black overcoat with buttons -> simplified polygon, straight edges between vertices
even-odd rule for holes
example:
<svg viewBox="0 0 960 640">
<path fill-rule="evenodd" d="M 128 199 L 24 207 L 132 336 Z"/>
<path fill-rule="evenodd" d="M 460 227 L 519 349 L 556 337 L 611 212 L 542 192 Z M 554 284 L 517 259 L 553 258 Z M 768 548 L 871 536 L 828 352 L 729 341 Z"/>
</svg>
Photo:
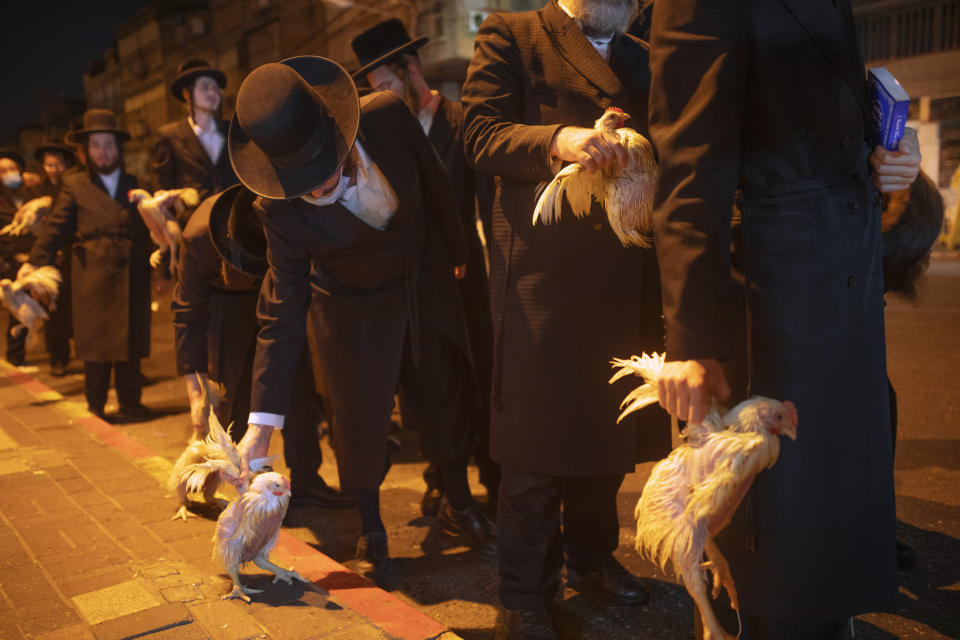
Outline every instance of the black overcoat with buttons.
<svg viewBox="0 0 960 640">
<path fill-rule="evenodd" d="M 832 620 L 893 606 L 896 594 L 894 486 L 884 342 L 879 199 L 868 172 L 867 118 L 870 106 L 849 2 L 827 0 L 676 0 L 654 3 L 651 38 L 651 129 L 663 170 L 657 196 L 656 243 L 661 266 L 668 358 L 734 358 L 738 366 L 736 396 L 751 393 L 794 401 L 799 413 L 798 440 L 783 442 L 778 463 L 760 475 L 734 521 L 721 537 L 745 613 L 783 620 Z M 736 193 L 740 213 L 730 225 Z"/>
<path fill-rule="evenodd" d="M 524 470 L 558 476 L 587 476 L 632 472 L 637 462 L 666 455 L 670 442 L 667 415 L 655 406 L 617 423 L 618 406 L 633 384 L 608 385 L 611 358 L 662 350 L 662 330 L 657 270 L 654 251 L 621 246 L 598 205 L 585 219 L 578 219 L 566 208 L 558 224 L 530 224 L 539 189 L 555 175 L 549 151 L 554 134 L 565 124 L 591 128 L 607 107 L 619 106 L 633 117 L 625 125 L 645 133 L 649 78 L 647 44 L 631 36 L 619 33 L 610 44 L 610 62 L 605 62 L 576 25 L 553 0 L 540 11 L 492 14 L 481 25 L 463 91 L 466 153 L 477 169 L 497 175 L 490 252 L 494 343 L 494 361 L 491 424 L 491 456 L 501 464 Z"/>
</svg>

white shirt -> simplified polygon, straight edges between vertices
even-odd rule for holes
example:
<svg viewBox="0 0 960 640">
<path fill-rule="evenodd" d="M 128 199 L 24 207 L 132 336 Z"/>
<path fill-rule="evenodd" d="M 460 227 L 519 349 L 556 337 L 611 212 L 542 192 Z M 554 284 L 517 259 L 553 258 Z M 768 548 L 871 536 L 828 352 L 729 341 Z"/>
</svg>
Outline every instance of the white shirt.
<svg viewBox="0 0 960 640">
<path fill-rule="evenodd" d="M 597 51 L 605 61 L 609 61 L 609 45 L 612 40 L 613 36 L 602 38 L 598 38 L 589 36 L 584 33 L 585 37 Z M 582 25 L 580 21 L 576 19 L 562 1 L 558 3 L 561 9 L 576 22 L 582 32 Z"/>
<path fill-rule="evenodd" d="M 205 150 L 212 163 L 216 164 L 221 152 L 224 142 L 224 137 L 219 130 L 215 119 L 211 117 L 206 128 L 202 128 L 193 121 L 192 117 L 188 116 L 188 123 L 196 135 L 201 144 Z"/>
<path fill-rule="evenodd" d="M 119 167 L 109 174 L 98 174 L 106 189 L 111 198 L 115 198 L 121 171 Z"/>
<path fill-rule="evenodd" d="M 338 202 L 359 219 L 374 228 L 383 229 L 396 211 L 399 202 L 394 190 L 364 149 L 358 140 L 355 144 L 358 160 L 355 176 L 342 176 L 340 182 L 334 192 L 322 198 L 314 198 L 310 196 L 302 196 L 302 200 L 317 206 L 323 206 Z M 284 427 L 285 415 L 260 412 L 250 412 L 247 423 L 270 426 L 280 430 Z"/>
<path fill-rule="evenodd" d="M 418 111 L 418 119 L 425 134 L 429 135 L 435 115 L 440 105 L 440 94 L 435 90 L 431 90 L 432 98 Z"/>
</svg>

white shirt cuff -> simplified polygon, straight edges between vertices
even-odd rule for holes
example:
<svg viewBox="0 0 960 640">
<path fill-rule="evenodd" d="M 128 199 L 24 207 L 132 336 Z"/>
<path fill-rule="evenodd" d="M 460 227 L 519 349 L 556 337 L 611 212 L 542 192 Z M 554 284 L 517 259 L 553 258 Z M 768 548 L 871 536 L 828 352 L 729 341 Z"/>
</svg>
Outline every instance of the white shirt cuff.
<svg viewBox="0 0 960 640">
<path fill-rule="evenodd" d="M 255 424 L 274 427 L 276 429 L 282 429 L 284 425 L 285 417 L 284 415 L 268 413 L 254 412 L 250 412 L 248 420 L 248 424 Z"/>
</svg>

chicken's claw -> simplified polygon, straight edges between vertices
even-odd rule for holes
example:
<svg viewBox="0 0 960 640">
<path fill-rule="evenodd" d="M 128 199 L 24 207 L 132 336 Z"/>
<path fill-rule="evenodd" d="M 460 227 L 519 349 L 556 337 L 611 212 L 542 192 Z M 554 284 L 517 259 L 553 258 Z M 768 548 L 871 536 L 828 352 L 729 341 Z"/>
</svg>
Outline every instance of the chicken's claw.
<svg viewBox="0 0 960 640">
<path fill-rule="evenodd" d="M 294 579 L 295 580 L 305 583 L 311 582 L 304 578 L 297 572 L 293 570 L 285 570 L 278 567 L 280 570 L 275 573 L 275 577 L 272 581 L 275 585 L 278 581 L 282 581 L 287 584 L 292 584 Z"/>
<path fill-rule="evenodd" d="M 240 599 L 248 603 L 251 603 L 251 599 L 248 595 L 261 593 L 264 591 L 257 589 L 248 587 L 244 587 L 240 585 L 234 585 L 233 590 L 228 594 L 221 597 L 222 600 L 235 599 Z"/>
<path fill-rule="evenodd" d="M 197 517 L 187 509 L 186 505 L 181 505 L 178 510 L 170 520 L 175 520 L 179 519 L 186 522 L 189 517 Z"/>
</svg>

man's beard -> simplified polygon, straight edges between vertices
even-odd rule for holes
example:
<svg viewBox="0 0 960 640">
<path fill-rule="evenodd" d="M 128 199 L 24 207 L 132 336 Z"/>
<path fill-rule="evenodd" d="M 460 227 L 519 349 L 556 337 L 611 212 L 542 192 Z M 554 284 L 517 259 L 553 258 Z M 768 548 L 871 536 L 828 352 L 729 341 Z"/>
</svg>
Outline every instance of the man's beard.
<svg viewBox="0 0 960 640">
<path fill-rule="evenodd" d="M 582 23 L 585 34 L 589 36 L 599 36 L 608 37 L 618 32 L 623 32 L 629 27 L 630 21 L 636 10 L 635 0 L 565 0 L 564 6 L 570 10 L 574 17 Z"/>
<path fill-rule="evenodd" d="M 119 157 L 107 165 L 101 165 L 91 160 L 90 165 L 94 171 L 102 175 L 107 175 L 112 173 L 120 167 L 121 161 Z"/>
</svg>

